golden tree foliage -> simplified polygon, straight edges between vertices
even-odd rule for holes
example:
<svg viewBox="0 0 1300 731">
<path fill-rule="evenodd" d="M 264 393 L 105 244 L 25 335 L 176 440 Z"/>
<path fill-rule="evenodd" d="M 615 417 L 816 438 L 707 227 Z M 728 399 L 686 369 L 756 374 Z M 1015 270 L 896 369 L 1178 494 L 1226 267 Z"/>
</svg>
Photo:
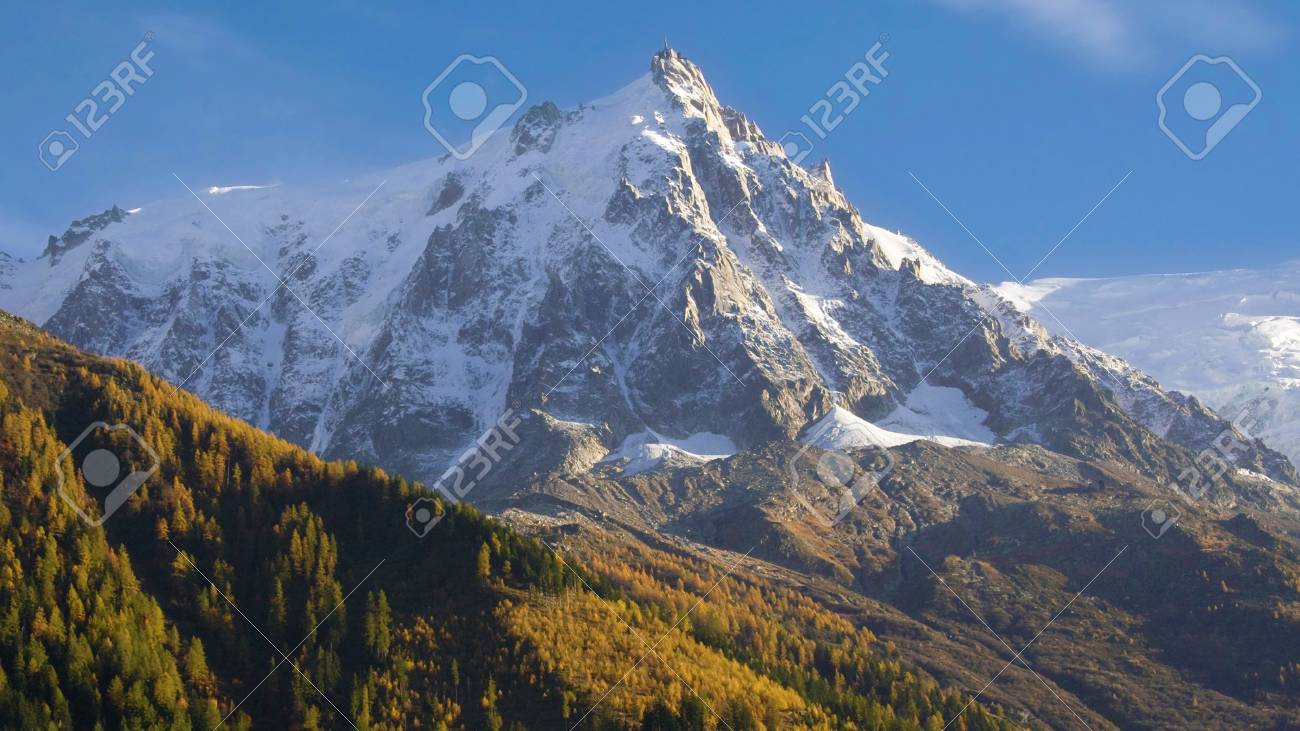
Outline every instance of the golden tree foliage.
<svg viewBox="0 0 1300 731">
<path fill-rule="evenodd" d="M 405 729 L 570 727 L 594 729 L 920 729 L 957 716 L 965 699 L 906 669 L 876 638 L 796 593 L 692 558 L 613 542 L 577 551 L 568 565 L 549 549 L 463 504 L 445 507 L 436 528 L 423 538 L 406 530 L 406 509 L 424 488 L 354 462 L 329 462 L 213 409 L 128 362 L 88 357 L 25 324 L 0 315 L 0 727 L 120 729 L 246 727 Z M 96 504 L 66 446 L 94 421 L 128 424 L 159 457 L 158 471 L 100 528 L 81 521 L 64 497 L 91 512 Z M 96 435 L 93 445 L 138 460 L 145 456 L 129 434 Z M 1009 728 L 974 703 L 950 729 Z"/>
</svg>

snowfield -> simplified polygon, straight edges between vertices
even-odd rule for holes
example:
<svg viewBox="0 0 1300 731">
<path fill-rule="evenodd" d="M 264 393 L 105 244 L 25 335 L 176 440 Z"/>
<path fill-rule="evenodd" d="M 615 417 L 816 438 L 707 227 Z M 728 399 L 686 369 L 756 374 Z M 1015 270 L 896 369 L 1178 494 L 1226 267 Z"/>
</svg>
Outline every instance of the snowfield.
<svg viewBox="0 0 1300 731">
<path fill-rule="evenodd" d="M 1000 285 L 997 290 L 1021 310 L 1034 316 L 1053 333 L 1075 337 L 1089 345 L 1120 357 L 1155 377 L 1163 386 L 1195 396 L 1234 421 L 1241 412 L 1259 425 L 1251 431 L 1300 465 L 1300 260 L 1267 271 L 1245 270 L 1095 279 L 1054 278 Z"/>
</svg>

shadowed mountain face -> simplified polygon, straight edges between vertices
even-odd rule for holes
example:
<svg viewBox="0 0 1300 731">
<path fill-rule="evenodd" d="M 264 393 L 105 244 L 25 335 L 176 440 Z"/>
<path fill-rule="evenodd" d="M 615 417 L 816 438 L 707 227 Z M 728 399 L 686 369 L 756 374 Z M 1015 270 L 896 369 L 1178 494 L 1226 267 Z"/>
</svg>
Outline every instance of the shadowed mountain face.
<svg viewBox="0 0 1300 731">
<path fill-rule="evenodd" d="M 127 356 L 238 416 L 323 455 L 363 459 L 431 481 L 507 409 L 533 416 L 538 429 L 562 429 L 587 447 L 548 454 L 550 463 L 584 468 L 622 446 L 706 438 L 730 451 L 792 436 L 837 405 L 875 422 L 940 389 L 951 389 L 918 428 L 921 435 L 945 434 L 947 411 L 971 414 L 985 441 L 1035 443 L 1070 454 L 1117 458 L 1146 470 L 1160 460 L 1145 447 L 1164 438 L 1200 450 L 1225 427 L 1200 404 L 1164 390 L 1123 363 L 1048 333 L 988 289 L 954 274 L 912 240 L 869 225 L 836 188 L 826 164 L 811 172 L 795 164 L 744 115 L 719 103 L 697 67 L 670 49 L 652 58 L 650 73 L 606 98 L 565 112 L 548 103 L 534 108 L 466 161 L 428 160 L 338 186 L 312 190 L 212 188 L 127 212 L 116 209 L 74 223 L 39 259 L 0 267 L 0 305 L 93 352 Z M 1278 455 L 1254 448 L 1241 465 L 1285 481 L 1294 475 Z"/>
</svg>

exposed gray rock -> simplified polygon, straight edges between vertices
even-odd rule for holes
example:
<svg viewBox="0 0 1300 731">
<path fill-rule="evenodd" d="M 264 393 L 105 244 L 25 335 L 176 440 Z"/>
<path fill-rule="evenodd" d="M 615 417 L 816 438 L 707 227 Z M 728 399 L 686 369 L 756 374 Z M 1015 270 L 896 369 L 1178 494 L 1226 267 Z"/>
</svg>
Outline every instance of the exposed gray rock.
<svg viewBox="0 0 1300 731">
<path fill-rule="evenodd" d="M 65 232 L 59 237 L 51 235 L 41 256 L 55 262 L 61 255 L 85 242 L 96 233 L 111 224 L 121 222 L 128 214 L 115 205 L 111 209 L 82 219 L 73 221 Z"/>
<path fill-rule="evenodd" d="M 232 413 L 325 455 L 369 460 L 420 479 L 435 479 L 509 408 L 531 415 L 528 475 L 537 470 L 588 469 L 632 434 L 725 435 L 740 449 L 791 438 L 837 404 L 873 421 L 887 416 L 922 386 L 958 389 L 1002 442 L 1028 442 L 1087 459 L 1107 459 L 1163 475 L 1180 469 L 1166 441 L 1201 450 L 1225 425 L 1201 404 L 1166 391 L 1122 362 L 1049 334 L 990 290 L 951 272 L 914 241 L 868 224 L 835 186 L 828 164 L 805 171 L 738 111 L 721 106 L 696 65 L 669 49 L 652 58 L 650 74 L 609 97 L 567 113 L 548 103 L 531 108 L 509 134 L 494 135 L 469 161 L 428 160 L 330 192 L 231 189 L 211 202 L 245 241 L 242 245 L 197 201 L 182 198 L 127 217 L 118 208 L 76 223 L 37 261 L 17 265 L 0 302 L 86 350 L 131 357 Z M 1296 479 L 1286 461 L 1259 444 L 1240 465 L 1282 481 Z M 349 219 L 349 212 L 383 179 L 386 186 Z"/>
</svg>

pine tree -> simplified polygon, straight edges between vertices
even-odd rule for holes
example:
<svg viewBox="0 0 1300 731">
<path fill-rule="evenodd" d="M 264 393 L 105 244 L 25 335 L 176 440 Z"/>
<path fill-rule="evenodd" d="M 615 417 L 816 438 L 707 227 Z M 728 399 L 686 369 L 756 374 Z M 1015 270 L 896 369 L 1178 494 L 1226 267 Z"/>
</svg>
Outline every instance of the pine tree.
<svg viewBox="0 0 1300 731">
<path fill-rule="evenodd" d="M 381 590 L 377 594 L 372 592 L 367 595 L 367 607 L 363 619 L 363 630 L 366 646 L 374 661 L 381 661 L 387 658 L 391 641 L 391 612 L 385 591 Z"/>
<path fill-rule="evenodd" d="M 491 575 L 491 552 L 488 544 L 485 541 L 481 546 L 478 555 L 476 565 L 476 577 L 482 582 L 486 581 Z"/>
<path fill-rule="evenodd" d="M 499 696 L 495 679 L 491 677 L 489 677 L 486 689 L 480 703 L 485 714 L 486 722 L 486 728 L 490 731 L 501 731 L 503 725 L 503 721 L 497 709 L 497 703 Z"/>
</svg>

